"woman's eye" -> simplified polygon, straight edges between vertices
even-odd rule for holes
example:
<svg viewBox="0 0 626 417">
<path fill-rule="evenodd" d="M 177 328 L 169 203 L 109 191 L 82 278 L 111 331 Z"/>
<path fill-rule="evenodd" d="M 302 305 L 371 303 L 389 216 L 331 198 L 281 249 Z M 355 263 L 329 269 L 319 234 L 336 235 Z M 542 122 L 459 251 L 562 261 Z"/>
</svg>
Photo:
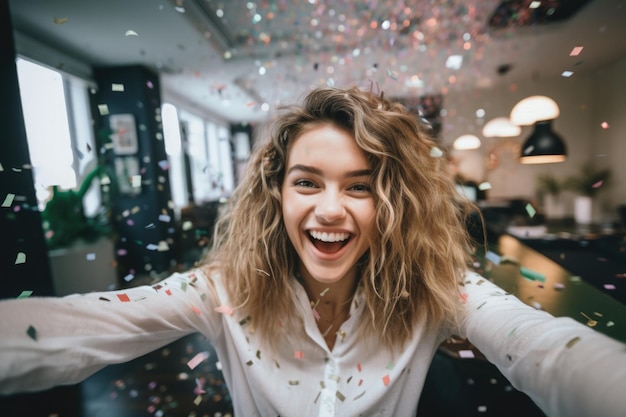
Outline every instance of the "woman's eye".
<svg viewBox="0 0 626 417">
<path fill-rule="evenodd" d="M 349 188 L 353 191 L 363 192 L 367 192 L 371 191 L 371 187 L 367 184 L 363 184 L 356 184 Z"/>
<path fill-rule="evenodd" d="M 303 187 L 310 188 L 315 187 L 315 185 L 312 181 L 303 179 L 301 180 L 296 180 L 294 184 L 299 187 Z"/>
</svg>

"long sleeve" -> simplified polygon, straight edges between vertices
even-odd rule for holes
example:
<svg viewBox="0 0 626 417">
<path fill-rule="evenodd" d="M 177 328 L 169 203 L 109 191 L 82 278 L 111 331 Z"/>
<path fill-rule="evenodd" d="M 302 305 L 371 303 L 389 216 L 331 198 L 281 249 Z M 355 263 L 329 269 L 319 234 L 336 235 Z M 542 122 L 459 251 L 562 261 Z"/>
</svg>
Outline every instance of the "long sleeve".
<svg viewBox="0 0 626 417">
<path fill-rule="evenodd" d="M 626 411 L 626 345 L 569 318 L 565 317 L 556 318 L 546 312 L 534 309 L 477 274 L 469 273 L 465 282 L 467 314 L 462 321 L 460 333 L 471 341 L 503 374 L 518 389 L 526 393 L 550 417 L 568 417 L 585 416 L 622 417 Z"/>
<path fill-rule="evenodd" d="M 220 331 L 219 314 L 214 312 L 216 299 L 206 278 L 191 272 L 186 274 L 176 274 L 152 286 L 144 286 L 125 290 L 72 295 L 61 298 L 45 297 L 36 297 L 0 301 L 0 393 L 6 393 L 42 390 L 53 386 L 79 382 L 107 365 L 128 361 L 154 350 L 188 334 L 199 331 L 211 338 Z"/>
</svg>

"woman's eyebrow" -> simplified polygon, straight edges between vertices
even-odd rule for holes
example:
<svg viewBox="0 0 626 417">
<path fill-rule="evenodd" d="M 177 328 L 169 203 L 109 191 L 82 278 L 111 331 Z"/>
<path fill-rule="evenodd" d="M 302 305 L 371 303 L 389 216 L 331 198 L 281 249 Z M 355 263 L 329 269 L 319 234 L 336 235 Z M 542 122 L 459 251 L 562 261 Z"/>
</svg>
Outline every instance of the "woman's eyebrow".
<svg viewBox="0 0 626 417">
<path fill-rule="evenodd" d="M 323 174 L 321 170 L 317 168 L 310 166 L 300 164 L 296 164 L 289 168 L 287 174 L 289 174 L 294 171 L 302 171 L 311 173 L 317 175 L 321 175 Z M 364 169 L 360 170 L 350 171 L 343 175 L 347 178 L 366 176 L 370 176 L 373 170 L 370 169 Z"/>
</svg>

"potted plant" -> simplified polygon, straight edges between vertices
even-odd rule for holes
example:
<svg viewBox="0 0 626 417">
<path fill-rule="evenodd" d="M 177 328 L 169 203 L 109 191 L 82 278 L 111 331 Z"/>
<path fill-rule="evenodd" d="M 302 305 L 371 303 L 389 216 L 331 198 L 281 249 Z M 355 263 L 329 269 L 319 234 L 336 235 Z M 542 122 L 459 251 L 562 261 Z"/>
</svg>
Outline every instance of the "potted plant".
<svg viewBox="0 0 626 417">
<path fill-rule="evenodd" d="M 580 224 L 591 224 L 593 221 L 593 212 L 594 198 L 598 192 L 607 186 L 611 177 L 611 170 L 607 168 L 598 169 L 589 162 L 583 166 L 579 175 L 567 177 L 564 183 L 564 187 L 577 194 L 574 201 L 574 213 L 575 221 Z"/>
<path fill-rule="evenodd" d="M 564 217 L 564 207 L 560 198 L 560 196 L 564 188 L 563 185 L 563 181 L 558 178 L 552 173 L 547 173 L 537 176 L 537 187 L 543 201 L 544 213 L 547 218 L 560 218 Z"/>
</svg>

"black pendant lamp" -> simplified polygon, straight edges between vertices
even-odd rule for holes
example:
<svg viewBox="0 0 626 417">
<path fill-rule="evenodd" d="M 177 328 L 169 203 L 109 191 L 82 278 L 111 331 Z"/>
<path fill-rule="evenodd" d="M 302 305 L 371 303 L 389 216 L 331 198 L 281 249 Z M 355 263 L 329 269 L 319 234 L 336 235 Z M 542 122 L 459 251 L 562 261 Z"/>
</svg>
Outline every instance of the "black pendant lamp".
<svg viewBox="0 0 626 417">
<path fill-rule="evenodd" d="M 526 164 L 533 164 L 556 163 L 565 161 L 567 153 L 565 144 L 561 136 L 552 130 L 552 120 L 542 120 L 535 123 L 533 132 L 525 141 L 521 149 L 520 162 Z"/>
</svg>

